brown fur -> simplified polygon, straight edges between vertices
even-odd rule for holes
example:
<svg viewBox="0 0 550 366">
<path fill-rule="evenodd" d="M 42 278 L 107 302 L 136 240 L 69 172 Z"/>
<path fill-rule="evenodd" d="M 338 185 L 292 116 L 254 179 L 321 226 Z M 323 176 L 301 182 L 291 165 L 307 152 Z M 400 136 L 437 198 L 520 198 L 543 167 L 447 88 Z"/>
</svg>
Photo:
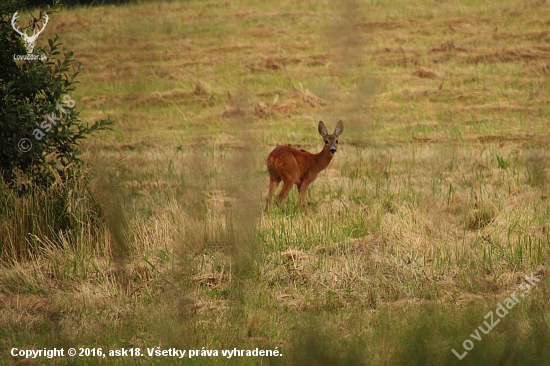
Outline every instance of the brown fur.
<svg viewBox="0 0 550 366">
<path fill-rule="evenodd" d="M 305 208 L 307 187 L 316 179 L 319 173 L 329 165 L 338 146 L 338 137 L 343 131 L 343 124 L 340 120 L 332 136 L 328 134 L 325 126 L 321 120 L 319 123 L 319 132 L 323 138 L 325 144 L 322 151 L 316 154 L 313 154 L 304 150 L 299 150 L 290 146 L 277 146 L 269 155 L 267 159 L 267 165 L 270 175 L 270 181 L 267 199 L 267 207 L 270 203 L 271 197 L 281 181 L 283 181 L 283 187 L 278 197 L 279 203 L 282 203 L 286 198 L 295 183 L 301 197 L 301 207 Z"/>
</svg>

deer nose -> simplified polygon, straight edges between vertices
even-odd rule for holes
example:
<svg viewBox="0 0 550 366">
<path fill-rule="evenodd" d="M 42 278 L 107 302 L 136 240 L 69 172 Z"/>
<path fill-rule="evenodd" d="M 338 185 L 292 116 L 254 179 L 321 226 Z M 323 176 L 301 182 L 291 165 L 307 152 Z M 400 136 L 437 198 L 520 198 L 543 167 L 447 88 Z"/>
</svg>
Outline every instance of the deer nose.
<svg viewBox="0 0 550 366">
<path fill-rule="evenodd" d="M 330 152 L 331 154 L 335 154 L 336 152 L 336 148 L 330 148 Z"/>
</svg>

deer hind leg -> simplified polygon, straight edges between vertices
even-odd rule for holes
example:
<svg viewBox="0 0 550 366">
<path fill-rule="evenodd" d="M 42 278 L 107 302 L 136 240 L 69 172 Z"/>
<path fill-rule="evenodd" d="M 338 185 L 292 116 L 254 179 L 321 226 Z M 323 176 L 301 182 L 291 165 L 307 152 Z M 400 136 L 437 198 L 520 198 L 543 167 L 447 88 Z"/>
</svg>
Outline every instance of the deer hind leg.
<svg viewBox="0 0 550 366">
<path fill-rule="evenodd" d="M 291 153 L 287 153 L 280 155 L 276 167 L 277 175 L 274 176 L 279 179 L 277 180 L 283 182 L 283 187 L 280 192 L 278 196 L 278 203 L 280 204 L 284 202 L 288 195 L 293 185 L 297 182 L 299 174 L 299 168 L 297 162 Z"/>
<path fill-rule="evenodd" d="M 277 188 L 280 182 L 280 179 L 276 178 L 270 178 L 269 190 L 267 196 L 266 204 L 266 208 L 268 208 L 271 202 L 271 199 L 273 194 Z"/>
<path fill-rule="evenodd" d="M 285 179 L 287 180 L 283 180 L 283 187 L 280 192 L 278 197 L 279 203 L 282 203 L 287 197 L 289 193 L 292 188 L 293 184 L 293 180 L 289 179 Z"/>
</svg>

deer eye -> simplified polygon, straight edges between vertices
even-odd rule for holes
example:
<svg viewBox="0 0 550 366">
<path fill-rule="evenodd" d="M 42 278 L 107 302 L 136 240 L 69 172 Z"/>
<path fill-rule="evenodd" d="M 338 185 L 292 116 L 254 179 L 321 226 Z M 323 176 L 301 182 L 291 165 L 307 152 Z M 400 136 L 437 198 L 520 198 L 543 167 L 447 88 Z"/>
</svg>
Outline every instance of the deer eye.
<svg viewBox="0 0 550 366">
<path fill-rule="evenodd" d="M 325 141 L 325 144 L 328 144 L 328 141 Z"/>
<path fill-rule="evenodd" d="M 338 140 L 336 140 L 336 144 L 338 144 Z"/>
</svg>

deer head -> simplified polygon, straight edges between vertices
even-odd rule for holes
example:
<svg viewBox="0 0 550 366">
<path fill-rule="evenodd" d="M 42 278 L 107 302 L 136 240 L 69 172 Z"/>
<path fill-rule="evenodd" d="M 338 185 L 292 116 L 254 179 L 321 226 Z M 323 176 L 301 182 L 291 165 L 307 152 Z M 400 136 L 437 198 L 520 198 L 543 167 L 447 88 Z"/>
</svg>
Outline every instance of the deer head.
<svg viewBox="0 0 550 366">
<path fill-rule="evenodd" d="M 329 135 L 326 127 L 322 121 L 319 122 L 318 130 L 322 137 L 325 143 L 325 147 L 333 156 L 336 152 L 338 147 L 338 137 L 342 134 L 343 130 L 343 123 L 340 119 L 333 133 L 335 134 Z"/>
<path fill-rule="evenodd" d="M 44 13 L 44 21 L 40 30 L 35 30 L 31 36 L 30 36 L 25 32 L 20 31 L 19 28 L 15 26 L 18 18 L 18 10 L 13 15 L 11 23 L 13 28 L 22 38 L 25 43 L 25 46 L 27 50 L 27 54 L 32 54 L 34 47 L 34 43 L 39 35 L 45 28 L 48 23 L 49 19 L 46 13 Z"/>
</svg>

